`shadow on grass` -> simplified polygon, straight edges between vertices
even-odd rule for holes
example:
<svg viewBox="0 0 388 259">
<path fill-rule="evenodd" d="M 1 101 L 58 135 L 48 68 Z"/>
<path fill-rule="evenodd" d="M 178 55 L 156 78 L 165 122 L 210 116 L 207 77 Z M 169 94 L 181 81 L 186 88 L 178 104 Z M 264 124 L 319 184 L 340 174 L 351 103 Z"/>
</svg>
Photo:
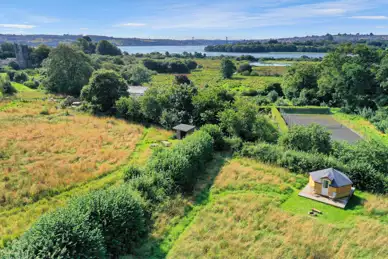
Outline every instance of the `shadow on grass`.
<svg viewBox="0 0 388 259">
<path fill-rule="evenodd" d="M 172 219 L 171 225 L 162 238 L 156 238 L 151 235 L 143 242 L 141 246 L 133 255 L 122 257 L 123 258 L 165 258 L 180 236 L 190 224 L 197 214 L 202 209 L 202 205 L 206 205 L 210 197 L 210 189 L 213 184 L 215 179 L 220 171 L 232 156 L 232 153 L 216 153 L 212 161 L 206 165 L 206 172 L 198 180 L 192 192 L 184 194 L 186 198 L 192 201 L 192 205 L 187 205 L 184 209 L 184 214 L 178 219 Z"/>
<path fill-rule="evenodd" d="M 354 210 L 358 209 L 364 204 L 365 200 L 365 199 L 359 196 L 355 195 L 353 195 L 350 199 L 348 203 L 345 208 L 345 210 Z"/>
</svg>

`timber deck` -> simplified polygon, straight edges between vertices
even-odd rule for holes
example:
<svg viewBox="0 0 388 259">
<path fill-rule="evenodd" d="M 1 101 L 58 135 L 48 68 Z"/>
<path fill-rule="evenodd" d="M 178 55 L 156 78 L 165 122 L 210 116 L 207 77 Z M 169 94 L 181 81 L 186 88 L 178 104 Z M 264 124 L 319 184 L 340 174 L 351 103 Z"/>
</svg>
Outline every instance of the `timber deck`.
<svg viewBox="0 0 388 259">
<path fill-rule="evenodd" d="M 334 200 L 320 195 L 314 193 L 314 189 L 311 186 L 307 185 L 299 194 L 299 196 L 307 198 L 333 206 L 344 209 L 352 196 L 356 188 L 352 187 L 350 195 L 346 197 Z"/>
</svg>

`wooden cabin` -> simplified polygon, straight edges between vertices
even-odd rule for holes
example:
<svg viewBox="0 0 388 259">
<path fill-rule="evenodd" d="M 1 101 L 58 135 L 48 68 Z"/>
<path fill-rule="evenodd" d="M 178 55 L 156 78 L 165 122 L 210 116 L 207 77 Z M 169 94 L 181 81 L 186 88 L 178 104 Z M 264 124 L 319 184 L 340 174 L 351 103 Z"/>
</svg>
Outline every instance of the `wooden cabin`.
<svg viewBox="0 0 388 259">
<path fill-rule="evenodd" d="M 176 132 L 177 139 L 182 139 L 188 135 L 194 132 L 195 130 L 195 126 L 191 125 L 183 124 L 179 124 L 181 125 L 178 125 L 173 128 Z"/>
<path fill-rule="evenodd" d="M 333 199 L 337 199 L 346 197 L 352 195 L 352 181 L 343 173 L 333 168 L 329 168 L 323 170 L 315 171 L 310 173 L 309 182 L 310 187 L 313 189 L 314 193 L 323 196 Z"/>
</svg>

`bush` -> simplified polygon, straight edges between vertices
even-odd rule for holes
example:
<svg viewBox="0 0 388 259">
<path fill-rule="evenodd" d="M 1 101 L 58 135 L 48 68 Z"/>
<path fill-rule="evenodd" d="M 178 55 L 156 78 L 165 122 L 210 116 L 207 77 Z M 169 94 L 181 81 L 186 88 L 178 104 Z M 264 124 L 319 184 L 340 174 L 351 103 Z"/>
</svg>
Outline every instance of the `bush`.
<svg viewBox="0 0 388 259">
<path fill-rule="evenodd" d="M 49 111 L 47 107 L 43 107 L 43 108 L 40 113 L 40 115 L 49 115 Z"/>
<path fill-rule="evenodd" d="M 12 85 L 10 81 L 8 76 L 1 76 L 0 74 L 0 94 L 4 94 L 11 95 L 17 92 L 17 91 Z"/>
<path fill-rule="evenodd" d="M 147 171 L 158 173 L 167 178 L 171 178 L 176 185 L 187 191 L 191 189 L 200 173 L 205 171 L 204 169 L 205 163 L 211 159 L 213 150 L 213 139 L 209 134 L 203 131 L 197 131 L 180 142 L 177 145 L 170 149 L 164 149 L 156 150 L 151 157 L 147 165 Z"/>
<path fill-rule="evenodd" d="M 248 76 L 252 71 L 252 66 L 250 64 L 246 63 L 247 64 L 241 64 L 238 69 L 237 71 L 240 73 L 247 72 L 248 72 Z"/>
<path fill-rule="evenodd" d="M 14 70 L 19 70 L 20 68 L 19 64 L 15 61 L 11 61 L 8 65 L 10 67 Z"/>
<path fill-rule="evenodd" d="M 223 135 L 221 129 L 218 125 L 211 124 L 207 124 L 201 127 L 201 131 L 207 132 L 213 139 L 214 143 L 214 149 L 220 151 L 224 149 L 225 147 L 225 143 L 223 137 Z"/>
<path fill-rule="evenodd" d="M 13 81 L 20 83 L 23 83 L 28 80 L 28 76 L 25 72 L 21 71 L 18 71 L 14 74 Z"/>
<path fill-rule="evenodd" d="M 190 85 L 191 83 L 191 82 L 187 76 L 185 75 L 175 75 L 174 83 L 179 84 L 177 85 L 185 84 Z"/>
<path fill-rule="evenodd" d="M 144 173 L 143 172 L 140 168 L 133 165 L 130 165 L 124 172 L 124 181 L 127 182 L 135 178 L 141 177 L 140 176 Z"/>
<path fill-rule="evenodd" d="M 12 70 L 8 70 L 7 73 L 8 76 L 11 81 L 15 81 L 14 80 L 15 73 L 18 71 Z"/>
<path fill-rule="evenodd" d="M 139 192 L 144 199 L 148 202 L 148 208 L 154 207 L 158 204 L 166 200 L 167 196 L 172 194 L 176 192 L 175 188 L 175 184 L 172 179 L 162 174 L 153 172 L 147 172 L 138 177 L 131 179 L 128 183 L 131 188 Z"/>
<path fill-rule="evenodd" d="M 268 93 L 267 97 L 271 103 L 275 103 L 277 100 L 279 96 L 277 92 L 273 90 L 272 91 Z"/>
<path fill-rule="evenodd" d="M 98 110 L 103 112 L 107 111 L 112 108 L 115 103 L 120 97 L 124 96 L 128 96 L 127 87 L 126 83 L 121 76 L 117 73 L 111 70 L 98 70 L 93 73 L 88 85 L 84 86 L 81 92 L 81 98 L 87 101 L 93 105 Z"/>
<path fill-rule="evenodd" d="M 40 84 L 39 81 L 35 80 L 31 80 L 24 82 L 24 85 L 28 87 L 33 89 L 37 89 L 38 88 Z"/>
<path fill-rule="evenodd" d="M 241 149 L 243 145 L 243 140 L 241 138 L 237 137 L 224 137 L 223 140 L 225 143 L 225 149 L 234 152 L 239 152 Z"/>
<path fill-rule="evenodd" d="M 246 76 L 250 76 L 251 72 L 247 71 L 243 71 L 242 73 L 241 71 L 241 75 Z"/>
<path fill-rule="evenodd" d="M 281 136 L 279 140 L 280 145 L 281 145 L 288 149 L 293 149 L 298 151 L 313 152 L 317 152 L 326 154 L 330 153 L 331 149 L 331 133 L 327 129 L 322 126 L 316 124 L 312 124 L 308 126 L 300 126 L 298 125 L 291 127 L 287 133 Z"/>
<path fill-rule="evenodd" d="M 112 258 L 123 254 L 130 253 L 135 246 L 144 236 L 147 232 L 147 228 L 144 215 L 143 206 L 144 205 L 140 198 L 139 194 L 132 191 L 126 186 L 106 190 L 98 191 L 74 200 L 70 205 L 70 209 L 76 210 L 85 218 L 87 223 L 92 227 L 98 228 L 103 237 L 105 248 Z"/>
<path fill-rule="evenodd" d="M 97 54 L 104 55 L 108 55 L 115 56 L 122 55 L 121 51 L 119 48 L 108 41 L 106 40 L 102 40 L 97 44 L 96 49 Z"/>
<path fill-rule="evenodd" d="M 141 106 L 139 100 L 135 97 L 129 96 L 131 97 L 122 97 L 117 101 L 116 102 L 116 108 L 119 116 L 123 117 L 127 120 L 132 121 L 141 122 L 143 118 L 143 115 L 141 111 Z"/>
<path fill-rule="evenodd" d="M 1 258 L 90 258 L 102 258 L 107 254 L 104 245 L 104 239 L 101 231 L 98 226 L 89 224 L 87 217 L 75 209 L 66 208 L 64 209 L 59 209 L 55 212 L 44 215 L 18 240 L 14 242 L 10 247 L 5 250 Z"/>
</svg>

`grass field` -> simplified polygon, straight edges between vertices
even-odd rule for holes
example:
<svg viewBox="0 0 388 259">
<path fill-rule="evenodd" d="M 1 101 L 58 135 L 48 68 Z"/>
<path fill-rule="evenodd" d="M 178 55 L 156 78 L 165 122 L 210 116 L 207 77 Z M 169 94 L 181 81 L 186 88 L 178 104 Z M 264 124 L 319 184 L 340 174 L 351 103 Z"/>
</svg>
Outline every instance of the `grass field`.
<svg viewBox="0 0 388 259">
<path fill-rule="evenodd" d="M 145 128 L 140 125 L 130 124 L 124 121 L 113 118 L 103 117 L 96 117 L 71 110 L 67 111 L 55 108 L 59 102 L 48 100 L 37 100 L 7 99 L 0 102 L 0 123 L 1 127 L 0 136 L 0 247 L 21 234 L 42 214 L 64 205 L 71 198 L 97 189 L 106 188 L 122 181 L 122 172 L 129 163 L 143 164 L 151 153 L 150 144 L 169 139 L 173 133 L 157 128 Z M 22 91 L 34 93 L 38 91 L 27 88 Z M 20 90 L 26 86 L 18 86 Z"/>
<path fill-rule="evenodd" d="M 220 72 L 220 60 L 204 59 L 197 59 L 196 62 L 204 67 L 202 69 L 198 69 L 194 71 L 190 74 L 188 76 L 193 82 L 196 86 L 203 87 L 206 85 L 213 86 L 222 86 L 236 92 L 240 92 L 252 89 L 258 90 L 263 89 L 270 83 L 282 83 L 282 77 L 266 76 L 243 76 L 238 74 L 234 75 L 232 79 L 222 79 Z M 171 85 L 174 79 L 174 75 L 168 74 L 159 74 L 154 76 L 153 77 L 152 82 L 148 85 L 158 86 Z M 260 72 L 267 71 L 266 74 L 269 74 L 268 70 L 274 71 L 279 74 L 285 72 L 279 71 L 279 67 L 266 67 L 264 68 L 256 67 L 253 69 Z"/>
<path fill-rule="evenodd" d="M 388 212 L 385 207 L 388 201 L 388 197 L 378 197 L 370 194 L 356 192 L 351 205 L 345 210 L 314 202 L 298 196 L 298 191 L 307 181 L 307 177 L 290 173 L 284 169 L 262 164 L 248 159 L 242 158 L 229 161 L 215 178 L 205 203 L 194 204 L 191 213 L 186 214 L 181 220 L 179 235 L 168 252 L 167 258 L 384 258 L 388 252 L 386 244 L 388 240 Z M 312 207 L 319 208 L 324 214 L 316 218 L 306 215 Z"/>
</svg>

